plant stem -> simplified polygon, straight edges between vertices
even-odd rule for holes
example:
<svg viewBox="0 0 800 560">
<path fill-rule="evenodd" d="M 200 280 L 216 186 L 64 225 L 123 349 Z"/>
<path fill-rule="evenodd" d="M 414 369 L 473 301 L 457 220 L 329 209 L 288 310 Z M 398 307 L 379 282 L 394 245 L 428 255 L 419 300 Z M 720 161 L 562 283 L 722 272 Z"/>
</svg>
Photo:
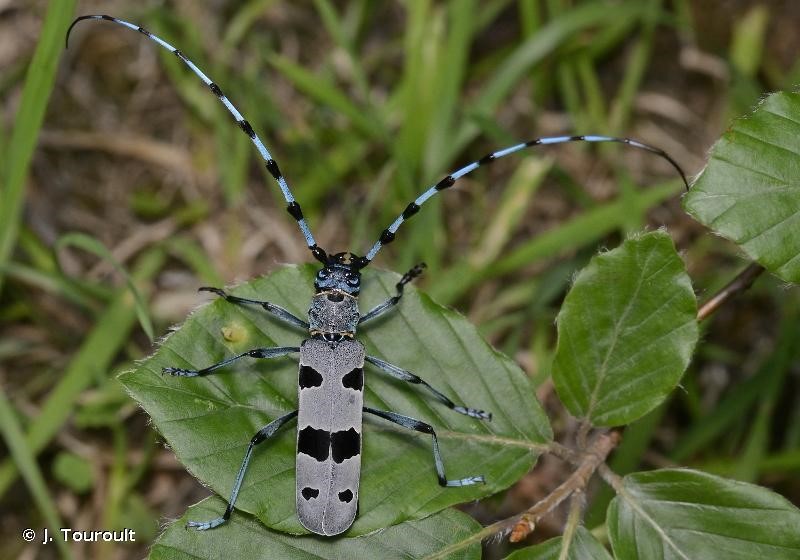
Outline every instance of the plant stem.
<svg viewBox="0 0 800 560">
<path fill-rule="evenodd" d="M 709 299 L 699 308 L 697 316 L 698 321 L 702 321 L 706 319 L 731 298 L 749 289 L 757 277 L 761 275 L 765 270 L 762 266 L 756 263 L 752 263 L 740 273 L 729 283 L 713 296 Z"/>
<path fill-rule="evenodd" d="M 428 560 L 438 560 L 450 557 L 454 553 L 493 535 L 512 529 L 511 542 L 516 542 L 513 535 L 518 532 L 518 525 L 523 524 L 521 531 L 525 531 L 524 527 L 530 524 L 530 529 L 520 538 L 524 538 L 533 528 L 533 524 L 555 508 L 567 498 L 579 492 L 582 499 L 585 488 L 598 466 L 604 466 L 604 462 L 608 455 L 621 441 L 621 432 L 613 430 L 598 435 L 586 451 L 579 454 L 568 448 L 554 443 L 549 444 L 551 453 L 579 466 L 570 477 L 546 497 L 535 504 L 525 512 L 496 522 L 462 540 L 452 544 L 423 559 Z"/>
<path fill-rule="evenodd" d="M 583 492 L 594 473 L 621 440 L 621 432 L 615 430 L 599 434 L 592 443 L 582 455 L 581 463 L 565 482 L 560 485 L 547 496 L 535 504 L 523 514 L 507 519 L 508 525 L 514 524 L 509 540 L 513 542 L 519 542 L 530 534 L 539 520 L 552 511 L 561 503 L 577 491 Z"/>
<path fill-rule="evenodd" d="M 573 494 L 570 500 L 570 507 L 567 522 L 565 526 L 561 543 L 561 550 L 559 556 L 559 560 L 568 560 L 570 548 L 578 527 L 582 520 L 585 503 L 585 493 L 581 490 L 576 490 Z"/>
</svg>

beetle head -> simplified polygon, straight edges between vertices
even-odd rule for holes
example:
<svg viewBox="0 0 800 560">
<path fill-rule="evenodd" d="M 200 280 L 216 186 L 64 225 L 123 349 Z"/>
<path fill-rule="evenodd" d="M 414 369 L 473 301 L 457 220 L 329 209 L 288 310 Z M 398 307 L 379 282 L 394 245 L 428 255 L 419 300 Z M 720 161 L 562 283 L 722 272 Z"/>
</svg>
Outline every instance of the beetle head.
<svg viewBox="0 0 800 560">
<path fill-rule="evenodd" d="M 350 253 L 339 253 L 328 256 L 323 266 L 317 273 L 315 279 L 315 287 L 318 293 L 322 291 L 335 290 L 345 292 L 351 295 L 357 296 L 360 292 L 362 257 L 358 257 Z"/>
</svg>

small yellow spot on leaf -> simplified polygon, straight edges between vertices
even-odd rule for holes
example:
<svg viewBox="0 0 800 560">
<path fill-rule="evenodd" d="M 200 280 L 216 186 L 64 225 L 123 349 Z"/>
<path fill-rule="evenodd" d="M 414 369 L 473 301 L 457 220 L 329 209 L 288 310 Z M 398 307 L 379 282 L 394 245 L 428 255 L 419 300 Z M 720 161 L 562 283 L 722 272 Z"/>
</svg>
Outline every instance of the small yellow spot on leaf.
<svg viewBox="0 0 800 560">
<path fill-rule="evenodd" d="M 230 324 L 222 327 L 221 330 L 222 335 L 227 342 L 234 343 L 239 343 L 247 340 L 248 336 L 247 330 L 239 324 L 235 323 Z"/>
</svg>

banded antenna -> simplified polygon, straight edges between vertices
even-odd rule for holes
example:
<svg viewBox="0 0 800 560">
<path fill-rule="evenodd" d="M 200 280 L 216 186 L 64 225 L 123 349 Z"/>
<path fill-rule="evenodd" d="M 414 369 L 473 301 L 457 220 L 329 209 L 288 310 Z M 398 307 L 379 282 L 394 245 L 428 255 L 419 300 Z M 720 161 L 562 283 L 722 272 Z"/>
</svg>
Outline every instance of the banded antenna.
<svg viewBox="0 0 800 560">
<path fill-rule="evenodd" d="M 249 138 L 256 148 L 264 161 L 268 171 L 277 182 L 287 203 L 287 211 L 296 220 L 308 246 L 314 257 L 324 264 L 328 262 L 328 257 L 325 251 L 318 246 L 309 227 L 304 218 L 300 205 L 295 199 L 286 180 L 282 174 L 277 163 L 249 123 L 224 94 L 218 85 L 205 74 L 179 50 L 142 27 L 108 15 L 85 15 L 79 17 L 72 23 L 67 32 L 65 42 L 68 49 L 69 35 L 76 24 L 83 20 L 92 19 L 109 21 L 140 33 L 156 43 L 176 56 L 196 75 L 201 79 L 210 90 L 221 102 L 233 117 L 236 123 Z"/>
<path fill-rule="evenodd" d="M 678 173 L 688 190 L 689 184 L 685 174 L 675 160 L 664 151 L 660 149 L 629 138 L 622 138 L 594 135 L 577 136 L 541 137 L 500 150 L 491 153 L 449 174 L 421 194 L 405 208 L 403 212 L 382 232 L 379 238 L 364 257 L 359 258 L 358 267 L 363 268 L 371 262 L 382 247 L 392 242 L 396 233 L 401 225 L 420 210 L 421 206 L 439 192 L 450 187 L 459 179 L 480 167 L 529 147 L 575 142 L 603 143 L 610 142 L 621 143 L 656 154 L 670 163 Z"/>
</svg>

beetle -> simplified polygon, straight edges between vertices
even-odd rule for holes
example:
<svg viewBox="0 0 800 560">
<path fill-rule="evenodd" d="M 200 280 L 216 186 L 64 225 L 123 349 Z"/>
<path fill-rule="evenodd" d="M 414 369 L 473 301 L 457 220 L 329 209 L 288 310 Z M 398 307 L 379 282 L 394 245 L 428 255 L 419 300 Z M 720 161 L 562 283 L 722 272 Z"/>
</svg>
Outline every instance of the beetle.
<svg viewBox="0 0 800 560">
<path fill-rule="evenodd" d="M 382 247 L 392 242 L 400 226 L 419 211 L 426 202 L 440 192 L 453 186 L 457 180 L 480 167 L 529 147 L 574 142 L 617 142 L 654 153 L 667 160 L 678 172 L 688 188 L 687 180 L 677 163 L 664 151 L 633 139 L 594 135 L 546 137 L 538 138 L 491 153 L 447 175 L 415 198 L 382 233 L 364 256 L 346 252 L 329 254 L 318 245 L 278 165 L 252 127 L 215 83 L 179 50 L 142 27 L 108 15 L 83 15 L 74 21 L 67 32 L 67 37 L 78 22 L 89 19 L 105 20 L 138 32 L 172 53 L 200 78 L 231 114 L 239 128 L 250 138 L 285 198 L 287 212 L 295 219 L 312 255 L 321 265 L 315 276 L 315 289 L 305 321 L 272 302 L 243 298 L 214 287 L 201 288 L 237 305 L 257 306 L 281 320 L 306 331 L 308 335 L 299 346 L 256 348 L 198 370 L 173 367 L 163 367 L 163 372 L 174 376 L 193 377 L 208 375 L 243 358 L 269 359 L 299 353 L 298 390 L 298 409 L 277 418 L 259 430 L 251 439 L 239 470 L 225 511 L 220 517 L 206 521 L 189 521 L 187 525 L 201 531 L 220 526 L 231 516 L 255 446 L 271 437 L 285 424 L 297 418 L 296 508 L 299 521 L 308 531 L 327 536 L 339 535 L 351 526 L 357 514 L 361 455 L 361 429 L 363 412 L 431 436 L 435 471 L 440 485 L 447 487 L 466 486 L 486 482 L 481 474 L 451 480 L 446 475 L 435 431 L 431 424 L 394 412 L 375 409 L 363 405 L 364 365 L 369 363 L 390 376 L 422 387 L 440 402 L 456 412 L 481 420 L 491 420 L 491 413 L 456 403 L 415 374 L 400 367 L 365 353 L 364 345 L 355 337 L 357 327 L 390 311 L 400 302 L 405 286 L 422 272 L 424 264 L 417 265 L 407 272 L 396 285 L 396 294 L 361 316 L 358 305 L 362 270 L 370 264 Z"/>
</svg>

